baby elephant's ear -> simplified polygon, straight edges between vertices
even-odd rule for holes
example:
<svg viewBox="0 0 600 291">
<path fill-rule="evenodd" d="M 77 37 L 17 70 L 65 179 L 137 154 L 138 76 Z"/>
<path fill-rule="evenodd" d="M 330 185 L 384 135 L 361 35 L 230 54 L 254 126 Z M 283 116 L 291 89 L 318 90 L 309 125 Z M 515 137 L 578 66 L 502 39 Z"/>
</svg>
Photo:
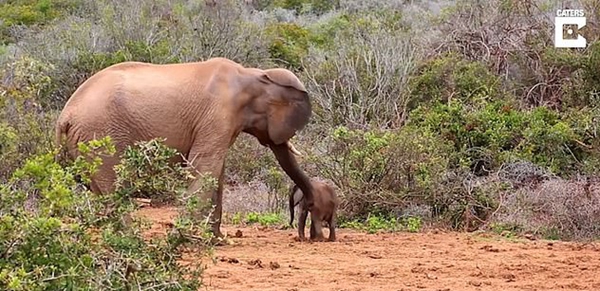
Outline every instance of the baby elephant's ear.
<svg viewBox="0 0 600 291">
<path fill-rule="evenodd" d="M 308 94 L 305 87 L 302 83 L 291 71 L 284 69 L 270 69 L 265 71 L 264 77 L 279 87 L 277 90 L 272 90 L 269 102 L 268 119 L 268 133 L 271 140 L 277 145 L 286 142 L 296 134 L 296 132 L 303 129 L 309 121 L 312 114 L 312 109 Z"/>
</svg>

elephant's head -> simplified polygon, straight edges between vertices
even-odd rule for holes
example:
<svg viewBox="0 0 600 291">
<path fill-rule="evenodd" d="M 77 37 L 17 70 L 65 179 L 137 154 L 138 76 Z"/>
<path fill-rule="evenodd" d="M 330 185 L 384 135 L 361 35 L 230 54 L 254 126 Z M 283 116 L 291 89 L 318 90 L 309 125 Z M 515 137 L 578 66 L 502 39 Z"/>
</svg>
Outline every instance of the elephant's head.
<svg viewBox="0 0 600 291">
<path fill-rule="evenodd" d="M 249 101 L 244 107 L 244 117 L 243 131 L 256 137 L 262 145 L 267 146 L 273 151 L 279 163 L 286 173 L 305 194 L 306 201 L 312 206 L 313 196 L 312 186 L 308 178 L 299 167 L 294 156 L 300 154 L 289 141 L 298 131 L 303 129 L 309 121 L 312 113 L 311 105 L 307 91 L 301 81 L 289 70 L 277 68 L 264 70 L 256 69 L 248 69 L 250 78 L 248 88 Z"/>
</svg>

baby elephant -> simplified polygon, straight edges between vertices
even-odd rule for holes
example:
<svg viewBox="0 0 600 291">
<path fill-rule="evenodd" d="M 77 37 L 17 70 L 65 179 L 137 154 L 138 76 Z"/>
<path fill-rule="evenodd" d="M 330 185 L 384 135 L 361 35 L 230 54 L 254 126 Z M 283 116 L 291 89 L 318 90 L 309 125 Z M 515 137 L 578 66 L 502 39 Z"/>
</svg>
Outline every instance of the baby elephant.
<svg viewBox="0 0 600 291">
<path fill-rule="evenodd" d="M 329 185 L 320 181 L 312 180 L 312 184 L 314 188 L 314 206 L 311 215 L 310 239 L 314 241 L 325 241 L 322 229 L 323 225 L 323 221 L 327 221 L 330 230 L 329 237 L 329 241 L 335 241 L 335 227 L 336 221 L 335 216 L 339 203 L 337 196 L 333 188 Z M 291 227 L 294 219 L 294 207 L 299 204 L 300 212 L 298 227 L 299 240 L 305 240 L 305 225 L 308 213 L 304 202 L 302 190 L 295 184 L 290 191 L 289 203 L 291 220 L 290 225 Z"/>
</svg>

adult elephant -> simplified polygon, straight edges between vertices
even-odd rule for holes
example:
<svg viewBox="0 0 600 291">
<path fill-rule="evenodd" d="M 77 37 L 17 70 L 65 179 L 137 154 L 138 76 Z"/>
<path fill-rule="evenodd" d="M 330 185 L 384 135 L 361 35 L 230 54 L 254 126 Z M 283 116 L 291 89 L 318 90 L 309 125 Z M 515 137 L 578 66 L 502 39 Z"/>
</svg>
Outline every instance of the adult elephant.
<svg viewBox="0 0 600 291">
<path fill-rule="evenodd" d="M 166 138 L 165 144 L 178 150 L 198 173 L 209 173 L 218 179 L 218 189 L 209 193 L 203 193 L 204 198 L 210 199 L 214 207 L 212 229 L 215 236 L 222 237 L 221 226 L 224 162 L 229 148 L 242 131 L 252 135 L 263 145 L 270 148 L 284 171 L 302 191 L 312 207 L 313 201 L 313 189 L 307 177 L 299 167 L 294 156 L 299 154 L 288 140 L 308 123 L 312 112 L 310 101 L 304 85 L 292 72 L 282 68 L 267 69 L 247 68 L 231 60 L 223 58 L 213 58 L 205 61 L 179 64 L 154 64 L 138 62 L 123 62 L 103 69 L 84 82 L 68 100 L 57 121 L 56 128 L 56 140 L 58 144 L 64 142 L 71 158 L 78 156 L 77 143 L 107 136 L 111 137 L 117 149 L 117 155 L 103 158 L 103 164 L 91 178 L 91 190 L 96 193 L 103 194 L 114 190 L 115 173 L 113 167 L 119 162 L 118 155 L 129 145 L 159 137 Z M 202 181 L 197 179 L 189 185 L 188 191 L 197 191 Z M 182 158 L 175 162 L 183 162 Z"/>
</svg>

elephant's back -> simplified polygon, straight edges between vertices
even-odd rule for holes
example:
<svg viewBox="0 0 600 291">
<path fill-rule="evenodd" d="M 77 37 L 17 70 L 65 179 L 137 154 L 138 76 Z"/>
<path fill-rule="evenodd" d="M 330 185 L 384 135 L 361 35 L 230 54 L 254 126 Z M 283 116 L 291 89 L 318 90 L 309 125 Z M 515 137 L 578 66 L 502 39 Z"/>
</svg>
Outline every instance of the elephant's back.
<svg viewBox="0 0 600 291">
<path fill-rule="evenodd" d="M 110 111 L 122 111 L 133 98 L 143 98 L 147 96 L 152 96 L 157 94 L 146 94 L 149 92 L 159 93 L 161 87 L 168 86 L 168 83 L 174 83 L 169 76 L 169 67 L 165 65 L 159 65 L 141 62 L 130 61 L 116 64 L 109 66 L 93 75 L 81 84 L 71 96 L 65 105 L 65 109 L 71 107 L 76 108 L 77 113 L 89 115 L 104 115 Z"/>
<path fill-rule="evenodd" d="M 72 123 L 83 124 L 87 124 L 93 122 L 105 123 L 106 121 L 109 106 L 116 89 L 115 84 L 119 83 L 119 77 L 111 73 L 99 72 L 88 79 L 73 93 L 65 105 L 61 114 L 69 117 Z"/>
<path fill-rule="evenodd" d="M 198 95 L 190 93 L 202 89 L 197 80 L 196 65 L 182 64 L 161 65 L 136 62 L 125 62 L 108 67 L 100 71 L 85 81 L 73 94 L 66 104 L 62 114 L 68 117 L 72 124 L 76 124 L 81 128 L 86 128 L 85 135 L 103 136 L 110 135 L 115 140 L 127 143 L 137 140 L 144 140 L 160 136 L 166 138 L 170 145 L 185 153 L 189 150 L 189 144 L 193 137 L 193 125 L 194 117 L 211 108 L 219 107 L 192 103 L 197 99 L 189 99 Z"/>
<path fill-rule="evenodd" d="M 115 94 L 118 94 L 120 84 L 123 78 L 120 72 L 111 66 L 94 74 L 80 85 L 68 100 L 59 116 L 57 124 L 69 124 L 67 135 L 72 142 L 86 141 L 104 136 L 109 135 L 111 130 L 112 118 L 114 115 L 112 106 Z"/>
</svg>

